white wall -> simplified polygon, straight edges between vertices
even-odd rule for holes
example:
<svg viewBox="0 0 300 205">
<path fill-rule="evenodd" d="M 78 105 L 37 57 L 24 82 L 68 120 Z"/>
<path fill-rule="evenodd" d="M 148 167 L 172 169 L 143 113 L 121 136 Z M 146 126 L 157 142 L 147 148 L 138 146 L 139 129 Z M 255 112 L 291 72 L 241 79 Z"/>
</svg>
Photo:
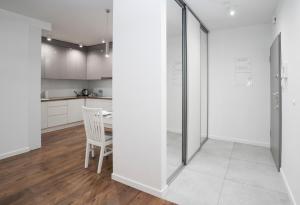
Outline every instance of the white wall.
<svg viewBox="0 0 300 205">
<path fill-rule="evenodd" d="M 114 145 L 113 166 L 113 179 L 134 187 L 154 195 L 160 196 L 166 187 L 166 124 L 167 119 L 166 114 L 166 10 L 166 0 L 154 0 L 150 1 L 142 0 L 115 0 L 113 6 L 113 15 L 114 22 L 113 26 L 114 46 L 113 71 L 113 107 L 114 113 L 113 124 L 114 136 L 113 141 Z"/>
<path fill-rule="evenodd" d="M 40 147 L 40 95 L 40 83 L 41 69 L 40 60 L 41 28 L 45 28 L 49 29 L 50 25 L 36 20 L 14 14 L 0 9 L 0 42 L 1 46 L 0 53 L 0 86 L 2 89 L 2 97 L 0 103 L 0 137 L 0 159 L 24 152 Z"/>
<path fill-rule="evenodd" d="M 282 135 L 282 174 L 284 175 L 294 202 L 294 204 L 300 204 L 300 163 L 299 159 L 300 153 L 300 129 L 299 125 L 300 119 L 300 108 L 299 104 L 300 100 L 300 59 L 299 55 L 300 41 L 300 1 L 296 0 L 283 0 L 278 7 L 276 14 L 278 22 L 274 27 L 274 38 L 280 31 L 282 35 L 282 59 L 283 65 L 287 67 L 288 81 L 287 87 L 283 88 L 282 93 Z M 296 104 L 292 104 L 294 100 Z"/>
<path fill-rule="evenodd" d="M 209 37 L 209 86 L 210 91 L 209 108 L 209 132 L 210 138 L 215 138 L 265 146 L 269 146 L 270 130 L 270 87 L 269 72 L 270 68 L 269 59 L 269 50 L 272 42 L 271 38 L 272 32 L 271 25 L 258 25 L 234 29 L 211 31 Z M 236 60 L 240 58 L 248 58 L 251 65 L 252 86 L 247 87 L 244 79 L 245 75 L 248 79 L 248 74 L 235 74 Z"/>
</svg>

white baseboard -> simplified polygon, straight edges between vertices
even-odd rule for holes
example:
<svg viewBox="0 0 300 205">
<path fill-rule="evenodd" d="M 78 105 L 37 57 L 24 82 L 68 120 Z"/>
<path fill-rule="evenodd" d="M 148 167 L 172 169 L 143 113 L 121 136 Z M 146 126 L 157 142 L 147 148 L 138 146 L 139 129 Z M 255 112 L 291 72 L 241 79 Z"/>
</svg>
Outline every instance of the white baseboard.
<svg viewBox="0 0 300 205">
<path fill-rule="evenodd" d="M 157 197 L 162 198 L 166 191 L 168 186 L 167 185 L 161 190 L 148 186 L 134 180 L 132 180 L 128 178 L 118 175 L 114 173 L 110 176 L 112 176 L 112 179 L 119 182 L 134 188 L 152 195 Z"/>
<path fill-rule="evenodd" d="M 41 130 L 42 134 L 49 132 L 60 130 L 72 127 L 78 126 L 83 124 L 83 121 L 79 121 L 81 122 L 77 122 L 63 125 L 52 127 L 47 128 L 43 129 L 42 128 L 42 132 Z"/>
<path fill-rule="evenodd" d="M 285 185 L 288 191 L 288 194 L 291 201 L 293 205 L 297 205 L 296 202 L 296 201 L 291 189 L 286 177 L 284 170 L 281 168 L 280 169 L 280 173 L 283 179 Z"/>
<path fill-rule="evenodd" d="M 252 145 L 265 147 L 269 148 L 270 146 L 270 144 L 265 142 L 255 141 L 249 140 L 238 138 L 223 136 L 209 135 L 209 138 L 212 139 L 226 141 L 240 143 Z"/>
<path fill-rule="evenodd" d="M 29 150 L 30 152 L 30 148 L 29 147 L 25 147 L 23 148 L 22 148 L 5 153 L 1 154 L 0 155 L 0 160 L 10 157 L 24 153 L 28 152 Z"/>
</svg>

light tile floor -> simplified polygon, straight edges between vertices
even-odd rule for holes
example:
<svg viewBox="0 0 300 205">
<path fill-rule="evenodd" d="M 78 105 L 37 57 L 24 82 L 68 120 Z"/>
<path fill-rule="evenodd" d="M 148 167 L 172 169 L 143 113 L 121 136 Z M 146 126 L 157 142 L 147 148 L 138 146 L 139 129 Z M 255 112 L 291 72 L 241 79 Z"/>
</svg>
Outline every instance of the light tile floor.
<svg viewBox="0 0 300 205">
<path fill-rule="evenodd" d="M 178 133 L 170 132 L 168 132 L 167 135 L 167 176 L 169 176 L 173 173 L 174 173 L 177 168 L 182 164 L 182 135 Z"/>
<path fill-rule="evenodd" d="M 269 149 L 261 147 L 235 143 L 212 140 L 208 140 L 199 153 L 195 157 L 190 164 L 186 166 L 176 179 L 170 185 L 164 198 L 175 203 L 185 205 L 276 205 L 291 205 L 287 192 L 282 179 L 275 166 Z"/>
</svg>

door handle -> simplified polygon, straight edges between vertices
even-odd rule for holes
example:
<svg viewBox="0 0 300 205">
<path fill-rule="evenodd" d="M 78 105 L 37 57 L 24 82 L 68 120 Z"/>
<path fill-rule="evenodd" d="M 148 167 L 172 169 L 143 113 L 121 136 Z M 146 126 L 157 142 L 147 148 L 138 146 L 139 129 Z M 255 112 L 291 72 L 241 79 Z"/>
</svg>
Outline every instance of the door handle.
<svg viewBox="0 0 300 205">
<path fill-rule="evenodd" d="M 273 96 L 279 96 L 279 92 L 275 92 L 271 94 L 273 94 Z"/>
</svg>

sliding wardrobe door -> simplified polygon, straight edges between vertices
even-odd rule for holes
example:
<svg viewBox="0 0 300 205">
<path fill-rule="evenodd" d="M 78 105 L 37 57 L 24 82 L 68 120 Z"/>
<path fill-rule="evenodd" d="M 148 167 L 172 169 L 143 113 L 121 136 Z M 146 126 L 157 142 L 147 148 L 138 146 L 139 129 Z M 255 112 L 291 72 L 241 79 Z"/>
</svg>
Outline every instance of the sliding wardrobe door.
<svg viewBox="0 0 300 205">
<path fill-rule="evenodd" d="M 201 79 L 201 63 L 200 59 L 201 55 L 201 27 L 200 23 L 188 9 L 186 18 L 187 22 L 187 160 L 191 159 L 192 156 L 200 149 L 201 141 Z"/>
<path fill-rule="evenodd" d="M 182 51 L 182 9 L 179 5 L 175 0 L 167 0 L 167 175 L 170 180 L 174 174 L 183 164 L 182 159 L 182 100 L 183 102 L 182 95 L 182 75 L 183 66 L 182 59 L 183 52 Z"/>
<path fill-rule="evenodd" d="M 201 47 L 201 51 L 200 55 L 201 55 L 200 59 L 201 63 L 201 112 L 201 143 L 204 143 L 208 137 L 208 34 L 206 30 L 202 28 L 201 31 L 201 44 L 200 42 Z"/>
</svg>

